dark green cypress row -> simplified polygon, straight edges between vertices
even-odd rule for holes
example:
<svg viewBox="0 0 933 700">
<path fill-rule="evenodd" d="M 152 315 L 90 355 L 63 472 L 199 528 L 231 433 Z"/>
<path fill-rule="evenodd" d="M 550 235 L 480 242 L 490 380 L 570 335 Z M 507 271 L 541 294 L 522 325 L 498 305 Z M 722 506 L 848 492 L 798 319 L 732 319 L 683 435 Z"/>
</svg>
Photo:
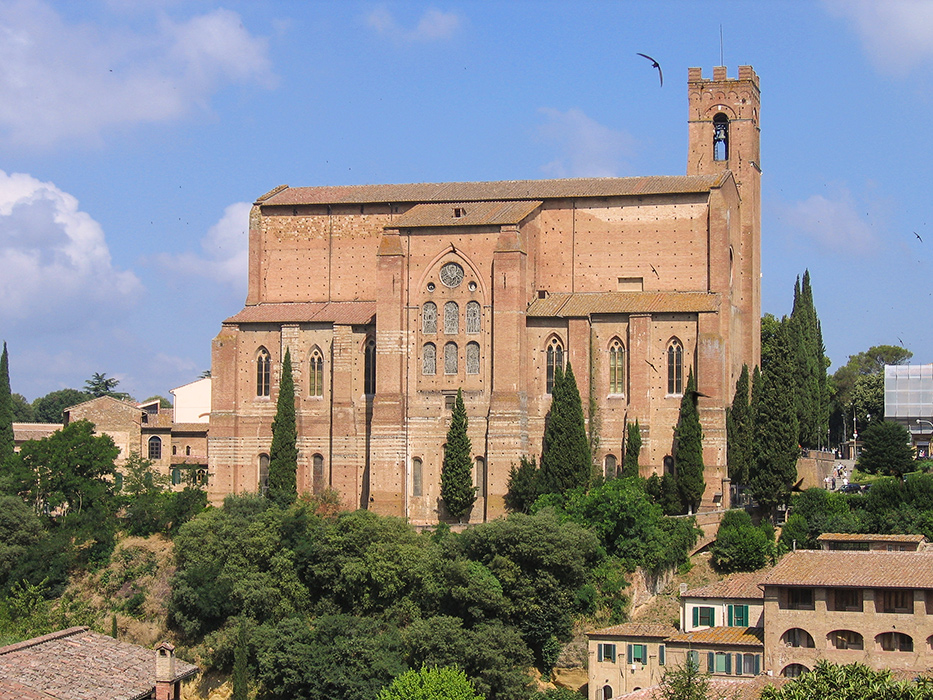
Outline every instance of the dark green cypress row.
<svg viewBox="0 0 933 700">
<path fill-rule="evenodd" d="M 9 366 L 7 346 L 4 341 L 2 353 L 0 357 L 0 467 L 14 454 L 15 442 L 13 428 L 14 417 L 9 376 Z"/>
<path fill-rule="evenodd" d="M 542 493 L 563 493 L 570 489 L 589 484 L 593 468 L 589 443 L 587 438 L 581 399 L 570 363 L 564 372 L 555 372 L 555 382 L 552 394 L 552 402 L 546 425 L 540 473 Z"/>
<path fill-rule="evenodd" d="M 247 659 L 248 651 L 247 647 L 245 626 L 242 620 L 238 623 L 236 643 L 234 649 L 234 660 L 232 676 L 231 680 L 232 684 L 231 700 L 248 700 L 248 672 Z"/>
<path fill-rule="evenodd" d="M 744 365 L 736 386 L 732 405 L 727 414 L 727 460 L 730 479 L 736 484 L 747 484 L 749 476 L 749 467 L 752 451 L 751 441 L 752 435 L 750 404 L 749 370 L 747 364 Z"/>
<path fill-rule="evenodd" d="M 638 463 L 642 441 L 639 422 L 636 418 L 635 424 L 629 423 L 626 427 L 626 439 L 625 454 L 623 464 L 623 477 L 637 477 L 640 473 Z"/>
<path fill-rule="evenodd" d="M 688 376 L 687 386 L 682 398 L 678 423 L 675 431 L 676 437 L 675 465 L 677 486 L 683 503 L 695 513 L 698 508 L 705 490 L 704 467 L 702 451 L 702 430 L 699 419 L 698 404 L 698 394 L 692 366 Z"/>
<path fill-rule="evenodd" d="M 459 388 L 444 449 L 444 457 L 441 476 L 441 497 L 449 514 L 459 520 L 470 511 L 476 500 L 476 488 L 473 483 L 472 472 L 472 448 L 467 432 L 468 423 L 461 390 Z"/>
<path fill-rule="evenodd" d="M 270 449 L 269 480 L 267 497 L 280 505 L 287 505 L 295 501 L 297 494 L 297 436 L 294 388 L 290 352 L 287 348 L 283 362 L 275 417 L 272 426 L 272 444 Z"/>
</svg>

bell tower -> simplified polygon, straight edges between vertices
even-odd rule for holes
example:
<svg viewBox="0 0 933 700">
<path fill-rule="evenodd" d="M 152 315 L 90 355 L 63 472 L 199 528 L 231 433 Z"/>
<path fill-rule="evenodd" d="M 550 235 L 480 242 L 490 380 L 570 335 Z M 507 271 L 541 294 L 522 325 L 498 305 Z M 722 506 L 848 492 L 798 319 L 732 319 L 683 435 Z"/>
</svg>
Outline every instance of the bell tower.
<svg viewBox="0 0 933 700">
<path fill-rule="evenodd" d="M 726 66 L 713 67 L 713 79 L 703 79 L 701 68 L 688 68 L 688 119 L 689 133 L 687 175 L 719 174 L 727 170 L 733 174 L 740 197 L 741 240 L 732 242 L 730 249 L 730 264 L 734 266 L 732 304 L 747 321 L 743 324 L 742 354 L 751 369 L 760 360 L 760 182 L 761 178 L 759 113 L 760 109 L 760 92 L 759 77 L 751 66 L 739 66 L 737 78 L 728 78 Z"/>
</svg>

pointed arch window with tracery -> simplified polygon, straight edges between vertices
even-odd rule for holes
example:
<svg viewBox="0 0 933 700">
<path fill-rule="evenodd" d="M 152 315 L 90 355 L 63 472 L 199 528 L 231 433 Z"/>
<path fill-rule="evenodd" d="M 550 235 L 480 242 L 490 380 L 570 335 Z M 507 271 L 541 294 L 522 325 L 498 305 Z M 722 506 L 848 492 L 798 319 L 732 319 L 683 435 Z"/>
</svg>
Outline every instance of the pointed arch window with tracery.
<svg viewBox="0 0 933 700">
<path fill-rule="evenodd" d="M 469 334 L 478 334 L 481 330 L 481 305 L 476 301 L 471 301 L 467 303 L 466 310 L 466 332 Z"/>
<path fill-rule="evenodd" d="M 318 347 L 314 347 L 310 355 L 309 364 L 309 395 L 318 397 L 323 396 L 324 392 L 323 386 L 324 378 L 324 364 L 323 353 Z"/>
<path fill-rule="evenodd" d="M 453 301 L 447 301 L 444 306 L 444 333 L 449 335 L 458 334 L 459 332 L 459 307 L 457 303 Z"/>
<path fill-rule="evenodd" d="M 683 347 L 679 340 L 675 338 L 670 341 L 667 350 L 667 358 L 668 378 L 667 393 L 671 395 L 679 395 L 683 394 Z"/>
<path fill-rule="evenodd" d="M 436 375 L 436 346 L 432 343 L 427 343 L 423 346 L 422 353 L 422 374 L 428 376 Z"/>
<path fill-rule="evenodd" d="M 257 354 L 256 365 L 256 397 L 269 397 L 271 392 L 271 357 L 268 351 L 264 348 L 260 348 Z"/>
<path fill-rule="evenodd" d="M 445 374 L 450 375 L 458 373 L 458 348 L 457 344 L 453 342 L 450 342 L 445 345 L 444 352 L 444 364 Z"/>
<path fill-rule="evenodd" d="M 619 339 L 615 339 L 610 343 L 609 352 L 609 394 L 625 394 L 625 348 Z"/>
<path fill-rule="evenodd" d="M 557 368 L 563 369 L 564 359 L 564 350 L 561 342 L 559 338 L 553 337 L 548 344 L 546 352 L 546 360 L 547 364 L 546 371 L 546 393 L 551 394 L 553 390 Z"/>
<path fill-rule="evenodd" d="M 424 304 L 423 311 L 423 327 L 422 332 L 425 334 L 436 334 L 437 330 L 437 305 L 433 302 L 428 302 Z"/>
<path fill-rule="evenodd" d="M 478 375 L 480 372 L 480 347 L 478 343 L 474 342 L 469 342 L 466 347 L 466 373 L 469 375 Z"/>
</svg>

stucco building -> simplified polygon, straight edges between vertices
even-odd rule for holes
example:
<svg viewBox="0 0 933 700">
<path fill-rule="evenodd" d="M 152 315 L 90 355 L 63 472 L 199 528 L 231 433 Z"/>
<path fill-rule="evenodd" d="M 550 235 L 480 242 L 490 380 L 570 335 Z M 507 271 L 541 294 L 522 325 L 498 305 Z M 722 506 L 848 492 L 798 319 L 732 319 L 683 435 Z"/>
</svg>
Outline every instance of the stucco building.
<svg viewBox="0 0 933 700">
<path fill-rule="evenodd" d="M 697 374 L 707 483 L 702 506 L 713 509 L 722 501 L 726 471 L 725 411 L 743 364 L 756 365 L 759 357 L 760 251 L 759 79 L 751 67 L 741 65 L 737 79 L 718 66 L 709 80 L 696 67 L 688 72 L 688 169 L 684 176 L 322 187 L 278 187 L 256 200 L 250 216 L 248 294 L 244 310 L 225 320 L 213 344 L 209 490 L 215 503 L 227 494 L 264 488 L 279 376 L 286 348 L 291 351 L 296 389 L 300 491 L 337 490 L 347 507 L 365 507 L 427 525 L 445 517 L 439 493 L 443 446 L 455 392 L 463 390 L 474 457 L 478 500 L 469 519 L 474 522 L 502 515 L 509 469 L 524 455 L 539 455 L 555 366 L 572 362 L 601 468 L 612 475 L 621 463 L 626 423 L 639 420 L 643 437 L 641 468 L 645 475 L 673 470 L 673 431 L 689 370 Z"/>
</svg>

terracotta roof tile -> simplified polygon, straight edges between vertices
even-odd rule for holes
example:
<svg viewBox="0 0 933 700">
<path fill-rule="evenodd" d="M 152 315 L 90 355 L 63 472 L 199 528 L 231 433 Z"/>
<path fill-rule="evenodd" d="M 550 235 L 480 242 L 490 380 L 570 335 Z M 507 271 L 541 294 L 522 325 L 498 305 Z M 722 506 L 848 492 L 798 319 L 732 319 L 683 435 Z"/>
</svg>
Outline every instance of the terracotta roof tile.
<svg viewBox="0 0 933 700">
<path fill-rule="evenodd" d="M 107 636 L 90 631 L 85 627 L 76 627 L 0 648 L 0 693 L 9 692 L 18 685 L 28 688 L 32 695 L 23 694 L 15 697 L 66 700 L 82 700 L 89 697 L 98 700 L 129 700 L 144 697 L 155 687 L 155 652 L 136 645 L 119 641 Z M 175 680 L 180 680 L 196 673 L 197 667 L 175 658 Z"/>
<path fill-rule="evenodd" d="M 753 572 L 746 572 L 733 574 L 720 581 L 698 588 L 689 590 L 680 597 L 684 598 L 710 598 L 763 599 L 764 595 L 759 585 L 771 569 L 769 568 Z"/>
<path fill-rule="evenodd" d="M 172 434 L 191 433 L 207 433 L 209 430 L 209 422 L 203 422 L 201 423 L 172 423 Z"/>
<path fill-rule="evenodd" d="M 926 540 L 925 536 L 917 534 L 876 534 L 854 533 L 823 533 L 817 539 L 818 542 L 826 541 L 843 542 L 888 542 L 919 543 Z"/>
<path fill-rule="evenodd" d="M 457 203 L 424 203 L 416 205 L 384 227 L 390 229 L 447 226 L 492 226 L 518 224 L 537 209 L 542 203 L 539 199 L 526 201 L 488 201 Z"/>
<path fill-rule="evenodd" d="M 430 183 L 303 187 L 278 189 L 264 195 L 256 203 L 264 205 L 339 204 L 445 202 L 469 202 L 499 200 L 535 200 L 570 197 L 598 197 L 679 193 L 702 193 L 721 186 L 732 175 L 728 170 L 715 175 L 630 177 L 626 178 L 593 178 L 480 182 Z"/>
<path fill-rule="evenodd" d="M 763 628 L 751 627 L 723 627 L 725 626 L 674 634 L 667 638 L 668 643 L 677 643 L 746 646 L 763 646 Z"/>
<path fill-rule="evenodd" d="M 60 423 L 54 424 L 32 423 L 13 423 L 14 438 L 16 442 L 23 442 L 27 440 L 38 440 L 47 437 L 64 426 Z"/>
<path fill-rule="evenodd" d="M 376 307 L 375 301 L 347 301 L 341 302 L 266 303 L 248 306 L 235 315 L 225 320 L 224 323 L 289 323 L 318 322 L 333 323 L 343 325 L 365 325 L 373 323 Z"/>
<path fill-rule="evenodd" d="M 597 630 L 587 633 L 587 637 L 608 636 L 641 637 L 647 637 L 666 638 L 678 632 L 677 628 L 672 625 L 662 624 L 630 623 L 626 623 Z"/>
<path fill-rule="evenodd" d="M 671 313 L 700 312 L 718 312 L 720 300 L 719 295 L 703 292 L 603 292 L 601 293 L 556 293 L 548 295 L 545 299 L 537 299 L 531 303 L 526 314 L 532 317 L 584 317 L 594 314 L 667 312 Z"/>
<path fill-rule="evenodd" d="M 908 588 L 933 589 L 933 553 L 915 552 L 845 551 L 799 550 L 785 555 L 768 576 L 761 582 L 765 585 Z"/>
</svg>

